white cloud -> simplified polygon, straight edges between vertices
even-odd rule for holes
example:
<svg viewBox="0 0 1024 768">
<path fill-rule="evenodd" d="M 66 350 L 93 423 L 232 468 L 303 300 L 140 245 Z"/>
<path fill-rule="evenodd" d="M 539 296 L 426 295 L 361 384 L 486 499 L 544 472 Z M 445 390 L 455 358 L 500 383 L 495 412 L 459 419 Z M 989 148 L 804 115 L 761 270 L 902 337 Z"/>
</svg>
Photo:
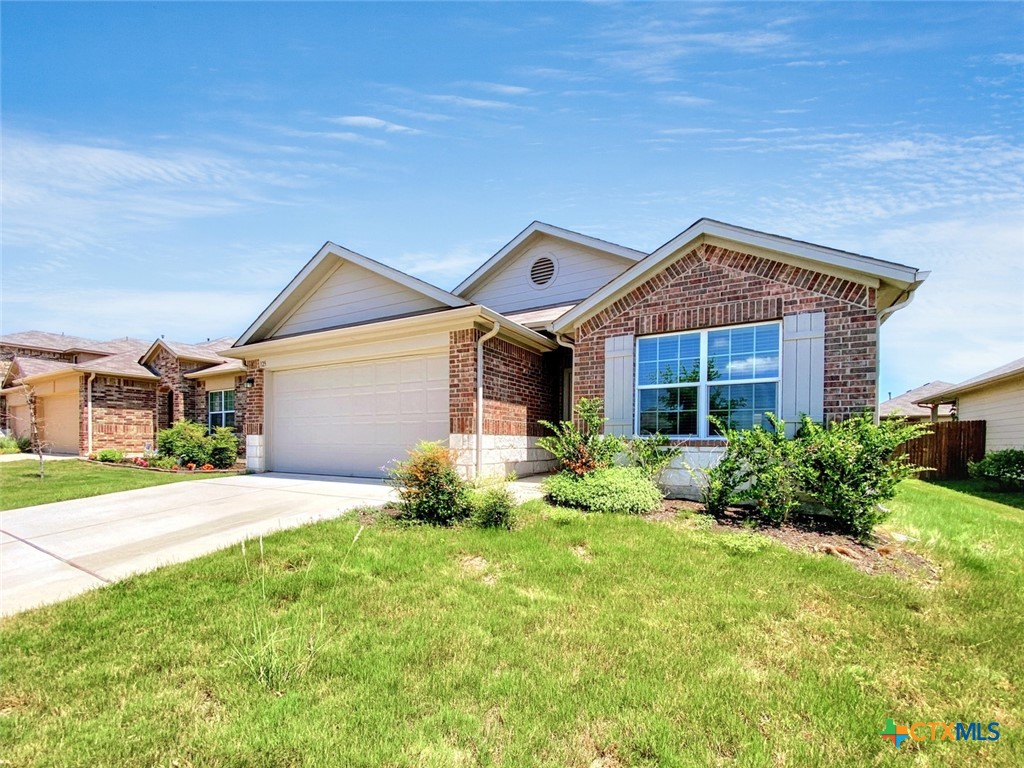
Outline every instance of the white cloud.
<svg viewBox="0 0 1024 768">
<path fill-rule="evenodd" d="M 371 116 L 342 116 L 326 118 L 328 121 L 345 126 L 359 128 L 365 128 L 377 130 L 382 130 L 389 133 L 398 133 L 414 135 L 423 133 L 421 130 L 413 128 Z"/>
<path fill-rule="evenodd" d="M 439 95 L 425 95 L 427 99 L 440 103 L 450 104 L 457 107 L 463 107 L 475 109 L 495 109 L 499 110 L 516 109 L 516 105 L 504 101 L 479 99 L 447 94 L 441 94 Z"/>
<path fill-rule="evenodd" d="M 474 81 L 465 84 L 481 90 L 506 96 L 514 96 L 529 95 L 537 93 L 530 88 L 521 86 L 489 82 L 483 82 Z"/>
<path fill-rule="evenodd" d="M 659 97 L 659 101 L 663 103 L 697 107 L 710 105 L 716 103 L 711 99 L 685 94 L 666 94 Z"/>
</svg>

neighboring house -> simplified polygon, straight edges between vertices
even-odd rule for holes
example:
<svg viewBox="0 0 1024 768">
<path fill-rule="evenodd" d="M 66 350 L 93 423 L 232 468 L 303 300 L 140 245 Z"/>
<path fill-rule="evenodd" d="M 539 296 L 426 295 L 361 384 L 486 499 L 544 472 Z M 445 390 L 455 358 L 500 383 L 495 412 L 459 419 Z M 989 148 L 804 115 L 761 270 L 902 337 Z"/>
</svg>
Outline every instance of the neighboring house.
<svg viewBox="0 0 1024 768">
<path fill-rule="evenodd" d="M 958 420 L 964 421 L 985 420 L 986 452 L 1012 448 L 1024 448 L 1024 357 L 955 385 L 951 385 L 939 391 L 917 400 L 918 404 L 929 406 L 953 405 Z"/>
<path fill-rule="evenodd" d="M 906 303 L 928 274 L 910 267 L 703 219 L 649 254 L 541 223 L 532 223 L 450 293 L 332 243 L 326 243 L 224 355 L 244 360 L 253 384 L 244 423 L 250 469 L 375 476 L 421 439 L 445 440 L 458 451 L 464 474 L 530 474 L 551 467 L 550 456 L 536 446 L 538 420 L 564 417 L 582 396 L 604 399 L 608 432 L 625 435 L 659 430 L 686 446 L 682 461 L 698 466 L 714 462 L 724 446 L 707 419 L 712 414 L 741 427 L 762 423 L 769 410 L 795 423 L 803 412 L 818 420 L 843 418 L 876 407 L 878 326 Z M 675 491 L 685 492 L 692 480 L 678 467 L 665 478 Z"/>
<path fill-rule="evenodd" d="M 926 405 L 919 405 L 918 401 L 953 386 L 952 382 L 934 381 L 908 391 L 896 397 L 883 402 L 879 406 L 879 419 L 902 418 L 909 422 L 927 422 L 932 423 L 952 421 L 952 406 L 948 404 Z"/>
<path fill-rule="evenodd" d="M 35 394 L 37 424 L 42 442 L 51 453 L 85 454 L 108 447 L 134 454 L 155 448 L 156 432 L 185 417 L 209 424 L 233 426 L 236 408 L 244 407 L 245 370 L 241 363 L 221 357 L 214 351 L 230 346 L 234 339 L 225 338 L 194 345 L 158 340 L 152 343 L 136 339 L 122 339 L 106 342 L 32 331 L 0 336 L 0 357 L 10 362 L 3 383 L 5 427 L 17 435 L 27 435 L 30 429 L 28 392 Z"/>
</svg>

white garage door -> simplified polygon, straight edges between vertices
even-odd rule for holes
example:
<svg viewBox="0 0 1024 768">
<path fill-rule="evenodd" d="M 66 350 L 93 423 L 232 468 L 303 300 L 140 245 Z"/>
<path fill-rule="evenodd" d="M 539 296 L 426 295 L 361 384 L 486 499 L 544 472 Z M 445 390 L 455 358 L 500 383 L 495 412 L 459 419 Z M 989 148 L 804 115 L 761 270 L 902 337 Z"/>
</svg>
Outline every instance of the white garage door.
<svg viewBox="0 0 1024 768">
<path fill-rule="evenodd" d="M 394 459 L 404 459 L 408 450 L 420 440 L 445 440 L 449 434 L 449 412 L 448 355 L 442 354 L 275 372 L 271 376 L 267 426 L 268 468 L 275 471 L 372 477 L 384 476 L 383 466 Z"/>
</svg>

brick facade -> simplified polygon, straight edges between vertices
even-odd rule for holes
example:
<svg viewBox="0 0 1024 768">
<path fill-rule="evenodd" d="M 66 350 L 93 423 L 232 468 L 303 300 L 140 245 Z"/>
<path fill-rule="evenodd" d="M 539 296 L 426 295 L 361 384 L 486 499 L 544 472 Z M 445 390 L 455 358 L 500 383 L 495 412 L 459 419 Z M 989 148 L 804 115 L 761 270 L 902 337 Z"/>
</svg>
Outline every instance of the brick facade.
<svg viewBox="0 0 1024 768">
<path fill-rule="evenodd" d="M 116 377 L 96 376 L 92 383 L 93 451 L 111 448 L 130 453 L 141 453 L 148 447 L 155 450 L 157 390 L 157 383 Z M 88 454 L 88 376 L 81 376 L 79 391 L 79 414 L 80 418 L 79 441 L 80 454 Z"/>
<path fill-rule="evenodd" d="M 541 436 L 545 430 L 537 423 L 539 419 L 552 420 L 558 417 L 559 355 L 555 353 L 544 354 L 532 351 L 498 338 L 493 338 L 484 343 L 484 435 Z M 470 434 L 476 432 L 476 345 L 483 332 L 475 329 L 450 332 L 449 361 L 449 389 L 450 433 L 455 434 Z"/>
<path fill-rule="evenodd" d="M 574 359 L 574 401 L 584 397 L 604 397 L 605 338 L 629 334 L 640 336 L 782 319 L 783 315 L 819 311 L 825 312 L 825 374 L 824 413 L 826 420 L 839 419 L 876 407 L 877 325 L 874 290 L 860 284 L 761 257 L 702 243 L 587 321 L 578 329 Z"/>
<path fill-rule="evenodd" d="M 169 428 L 174 422 L 184 419 L 205 422 L 205 404 L 201 416 L 197 406 L 194 382 L 185 378 L 185 374 L 194 372 L 209 367 L 208 363 L 180 359 L 165 348 L 160 348 L 147 367 L 160 376 L 159 389 L 160 395 L 157 401 L 157 422 L 160 429 Z"/>
<path fill-rule="evenodd" d="M 247 436 L 262 436 L 264 432 L 264 402 L 265 372 L 260 366 L 260 360 L 246 360 L 247 371 L 242 378 L 245 399 L 242 407 L 236 406 L 236 427 L 242 431 L 244 441 Z M 244 382 L 246 378 L 253 378 L 253 387 L 244 390 Z"/>
</svg>

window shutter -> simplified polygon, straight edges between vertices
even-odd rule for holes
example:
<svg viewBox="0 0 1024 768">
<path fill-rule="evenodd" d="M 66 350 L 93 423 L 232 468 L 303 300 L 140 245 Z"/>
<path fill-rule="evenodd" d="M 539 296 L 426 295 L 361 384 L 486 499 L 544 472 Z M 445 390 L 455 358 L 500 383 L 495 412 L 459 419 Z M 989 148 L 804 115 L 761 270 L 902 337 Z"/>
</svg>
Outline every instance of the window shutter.
<svg viewBox="0 0 1024 768">
<path fill-rule="evenodd" d="M 630 335 L 610 337 L 605 340 L 605 389 L 604 404 L 605 416 L 608 420 L 605 425 L 605 434 L 628 436 L 633 433 L 634 416 L 633 409 L 634 385 L 634 337 Z"/>
<path fill-rule="evenodd" d="M 781 416 L 787 423 L 787 435 L 792 437 L 799 426 L 801 415 L 806 414 L 817 423 L 823 421 L 824 369 L 824 311 L 783 316 L 781 396 Z"/>
</svg>

